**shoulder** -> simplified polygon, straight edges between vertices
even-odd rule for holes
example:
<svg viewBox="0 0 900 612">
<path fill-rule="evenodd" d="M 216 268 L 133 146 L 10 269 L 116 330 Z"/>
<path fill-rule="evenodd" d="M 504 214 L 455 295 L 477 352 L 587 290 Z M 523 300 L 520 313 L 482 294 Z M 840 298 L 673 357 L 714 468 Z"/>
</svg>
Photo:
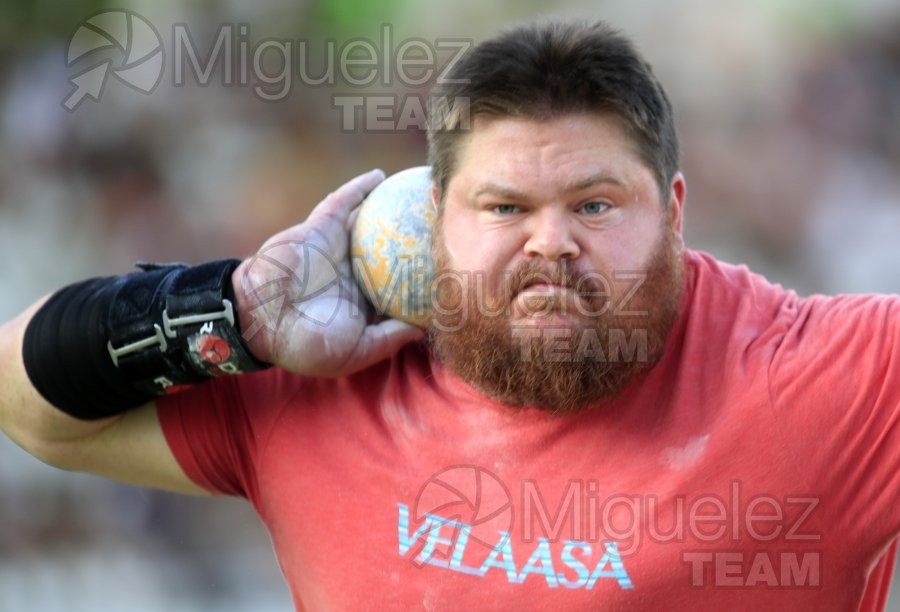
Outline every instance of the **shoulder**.
<svg viewBox="0 0 900 612">
<path fill-rule="evenodd" d="M 751 271 L 744 265 L 735 265 L 723 262 L 706 253 L 688 250 L 685 255 L 686 269 L 686 318 L 695 330 L 703 330 L 706 338 L 717 336 L 744 345 L 768 346 L 773 350 L 796 346 L 802 342 L 807 352 L 820 350 L 822 346 L 842 342 L 864 348 L 869 334 L 888 332 L 888 337 L 900 335 L 900 295 L 815 295 L 803 297 Z"/>
<path fill-rule="evenodd" d="M 354 416 L 382 403 L 384 398 L 418 388 L 430 378 L 430 362 L 426 348 L 419 344 L 409 344 L 392 357 L 352 375 L 338 378 L 315 378 L 302 376 L 276 367 L 250 374 L 222 377 L 163 398 L 157 402 L 163 425 L 204 429 L 220 429 L 223 436 L 239 433 L 252 440 L 266 439 L 271 431 L 286 421 L 310 424 L 322 419 L 333 420 L 335 416 Z"/>
<path fill-rule="evenodd" d="M 704 299 L 711 297 L 724 298 L 731 302 L 748 300 L 760 305 L 782 305 L 796 301 L 798 297 L 794 291 L 788 290 L 758 274 L 753 272 L 745 264 L 735 264 L 724 262 L 705 252 L 686 249 L 685 258 L 688 289 L 697 297 Z"/>
<path fill-rule="evenodd" d="M 753 272 L 745 265 L 737 265 L 721 261 L 704 252 L 687 250 L 685 254 L 685 316 L 693 326 L 723 332 L 732 331 L 746 337 L 786 329 L 796 317 L 803 301 L 796 293 Z"/>
<path fill-rule="evenodd" d="M 414 342 L 406 345 L 392 357 L 344 378 L 311 380 L 307 383 L 325 395 L 337 393 L 371 399 L 381 394 L 398 392 L 402 388 L 418 385 L 431 378 L 431 370 L 432 364 L 427 347 L 422 342 Z"/>
<path fill-rule="evenodd" d="M 287 408 L 314 411 L 320 408 L 329 411 L 335 410 L 338 403 L 342 406 L 354 405 L 358 403 L 371 404 L 374 399 L 385 394 L 401 392 L 401 388 L 419 385 L 431 377 L 431 362 L 427 348 L 421 343 L 409 343 L 392 357 L 348 376 L 332 378 L 324 377 L 305 377 L 276 368 L 260 373 L 240 378 L 240 393 L 247 406 L 255 406 L 255 411 Z"/>
</svg>

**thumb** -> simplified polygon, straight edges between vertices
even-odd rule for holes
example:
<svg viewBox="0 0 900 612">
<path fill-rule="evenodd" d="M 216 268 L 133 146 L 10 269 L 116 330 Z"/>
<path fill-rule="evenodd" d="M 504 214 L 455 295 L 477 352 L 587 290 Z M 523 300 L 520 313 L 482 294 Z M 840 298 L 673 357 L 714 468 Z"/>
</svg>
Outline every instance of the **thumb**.
<svg viewBox="0 0 900 612">
<path fill-rule="evenodd" d="M 357 348 L 357 358 L 354 364 L 354 370 L 361 370 L 391 357 L 399 351 L 405 344 L 420 340 L 424 337 L 425 333 L 423 329 L 395 319 L 387 319 L 379 323 L 367 326 L 364 331 Z"/>
</svg>

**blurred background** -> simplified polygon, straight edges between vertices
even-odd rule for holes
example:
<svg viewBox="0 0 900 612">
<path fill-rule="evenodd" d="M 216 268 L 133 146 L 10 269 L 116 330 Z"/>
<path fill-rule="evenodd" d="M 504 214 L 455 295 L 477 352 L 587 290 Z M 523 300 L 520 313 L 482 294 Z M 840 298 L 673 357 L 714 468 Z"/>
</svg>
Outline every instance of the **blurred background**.
<svg viewBox="0 0 900 612">
<path fill-rule="evenodd" d="M 243 24 L 250 46 L 270 37 L 307 45 L 305 76 L 323 75 L 329 40 L 340 46 L 359 37 L 379 46 L 385 23 L 391 24 L 395 49 L 403 40 L 482 39 L 502 27 L 541 15 L 604 18 L 633 37 L 666 87 L 675 107 L 688 187 L 686 230 L 688 244 L 750 267 L 799 292 L 900 292 L 900 43 L 900 11 L 892 0 L 619 1 L 557 0 L 550 9 L 538 1 L 339 0 L 201 1 L 0 0 L 0 322 L 12 317 L 43 294 L 85 276 L 126 273 L 137 260 L 201 262 L 212 258 L 249 255 L 271 233 L 302 220 L 315 202 L 348 177 L 377 166 L 390 173 L 426 161 L 423 122 L 385 120 L 377 109 L 361 110 L 353 126 L 334 96 L 379 93 L 422 96 L 425 89 L 378 81 L 372 89 L 355 88 L 337 73 L 334 82 L 316 86 L 299 78 L 296 55 L 292 87 L 281 99 L 265 102 L 254 88 L 281 70 L 276 52 L 263 56 L 266 73 L 242 74 L 239 60 L 214 66 L 205 86 L 189 72 L 181 85 L 174 84 L 173 24 L 185 23 L 202 63 L 212 54 L 220 26 Z M 118 485 L 45 467 L 0 435 L 0 610 L 290 610 L 291 604 L 266 536 L 246 502 L 187 498 Z M 111 9 L 129 9 L 157 28 L 164 58 L 162 78 L 150 95 L 108 74 L 99 101 L 86 97 L 71 112 L 62 105 L 77 88 L 68 80 L 105 57 L 114 71 L 127 63 L 123 50 L 105 49 L 67 64 L 68 42 L 90 16 Z"/>
</svg>

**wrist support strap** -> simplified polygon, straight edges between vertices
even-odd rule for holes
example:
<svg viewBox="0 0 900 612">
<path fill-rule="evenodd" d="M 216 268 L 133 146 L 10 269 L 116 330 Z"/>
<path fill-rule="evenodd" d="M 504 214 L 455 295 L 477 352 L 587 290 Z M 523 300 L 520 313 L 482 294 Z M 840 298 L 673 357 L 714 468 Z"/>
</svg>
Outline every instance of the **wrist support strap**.
<svg viewBox="0 0 900 612">
<path fill-rule="evenodd" d="M 26 329 L 23 344 L 23 359 L 30 381 L 47 401 L 75 418 L 96 419 L 110 416 L 141 405 L 156 397 L 222 374 L 235 374 L 262 369 L 266 365 L 256 360 L 243 343 L 235 310 L 231 276 L 239 260 L 222 260 L 197 266 L 138 264 L 143 271 L 120 277 L 93 279 L 65 287 L 56 293 L 37 311 Z"/>
</svg>

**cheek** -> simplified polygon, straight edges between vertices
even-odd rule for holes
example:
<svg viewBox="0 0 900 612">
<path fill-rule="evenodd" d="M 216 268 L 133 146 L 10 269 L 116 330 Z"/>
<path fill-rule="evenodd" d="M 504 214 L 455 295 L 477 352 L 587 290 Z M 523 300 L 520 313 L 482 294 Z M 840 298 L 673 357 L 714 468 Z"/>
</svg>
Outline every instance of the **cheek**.
<svg viewBox="0 0 900 612">
<path fill-rule="evenodd" d="M 655 249 L 662 238 L 662 227 L 657 219 L 643 219 L 637 222 L 601 237 L 596 240 L 596 246 L 593 250 L 595 263 L 601 265 L 608 273 L 621 272 L 634 272 L 644 270 L 650 262 Z"/>
<path fill-rule="evenodd" d="M 476 270 L 483 269 L 490 255 L 490 245 L 476 223 L 476 219 L 469 215 L 447 212 L 441 222 L 443 242 L 450 267 L 459 270 Z"/>
<path fill-rule="evenodd" d="M 504 251 L 502 242 L 495 237 L 487 238 L 472 224 L 454 224 L 452 219 L 445 218 L 442 222 L 440 237 L 443 239 L 440 266 L 446 273 L 442 278 L 442 282 L 453 283 L 461 293 L 465 302 L 491 300 L 497 296 L 508 266 L 512 258 Z"/>
</svg>

